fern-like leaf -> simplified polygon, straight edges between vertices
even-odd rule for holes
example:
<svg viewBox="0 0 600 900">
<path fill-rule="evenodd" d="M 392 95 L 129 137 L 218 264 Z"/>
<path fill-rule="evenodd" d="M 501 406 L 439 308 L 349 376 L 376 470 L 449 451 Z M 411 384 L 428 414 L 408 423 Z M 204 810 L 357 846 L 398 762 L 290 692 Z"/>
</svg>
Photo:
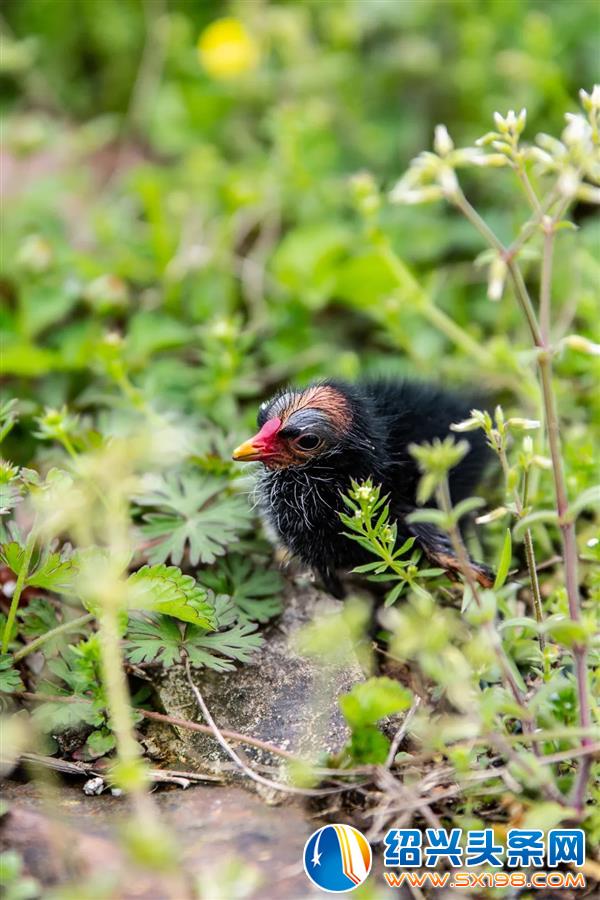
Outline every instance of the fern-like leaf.
<svg viewBox="0 0 600 900">
<path fill-rule="evenodd" d="M 136 498 L 138 505 L 145 507 L 154 507 L 155 511 L 143 515 L 142 533 L 152 542 L 146 554 L 151 563 L 161 563 L 170 558 L 174 563 L 180 564 L 187 550 L 192 565 L 214 562 L 249 524 L 250 512 L 244 500 L 237 496 L 231 496 L 226 493 L 226 481 L 192 471 L 178 475 L 169 475 L 161 478 L 153 489 Z"/>
<path fill-rule="evenodd" d="M 278 614 L 282 609 L 281 596 L 284 581 L 278 572 L 254 565 L 252 561 L 239 555 L 232 555 L 219 562 L 215 570 L 203 573 L 202 581 L 216 592 L 230 595 L 239 612 L 240 617 L 245 620 L 265 623 Z"/>
</svg>

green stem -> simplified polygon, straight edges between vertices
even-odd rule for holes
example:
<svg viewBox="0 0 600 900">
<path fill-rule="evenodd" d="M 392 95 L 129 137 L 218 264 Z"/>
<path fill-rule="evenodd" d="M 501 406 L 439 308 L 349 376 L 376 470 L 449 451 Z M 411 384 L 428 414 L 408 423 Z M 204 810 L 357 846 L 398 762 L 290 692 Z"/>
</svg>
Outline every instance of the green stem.
<svg viewBox="0 0 600 900">
<path fill-rule="evenodd" d="M 78 456 L 73 444 L 68 436 L 65 432 L 60 438 L 61 442 L 67 451 L 69 455 L 73 460 L 77 460 Z"/>
<path fill-rule="evenodd" d="M 426 319 L 452 342 L 483 365 L 489 365 L 489 356 L 475 340 L 451 318 L 434 304 L 406 266 L 398 257 L 387 239 L 380 237 L 377 242 L 380 250 L 387 263 L 390 270 L 403 294 L 408 296 Z"/>
<path fill-rule="evenodd" d="M 543 609 L 539 585 L 533 541 L 531 532 L 529 528 L 525 533 L 524 542 L 527 566 L 529 574 L 533 602 L 534 614 L 538 624 L 543 624 Z M 528 495 L 529 473 L 527 467 L 524 472 L 523 489 L 523 501 L 516 487 L 513 493 L 517 520 L 522 518 L 527 504 Z M 494 444 L 499 457 L 507 487 L 509 480 L 509 468 L 503 438 L 499 438 Z M 541 630 L 537 636 L 541 652 L 545 649 L 545 638 Z"/>
<path fill-rule="evenodd" d="M 544 239 L 541 272 L 540 297 L 539 306 L 540 326 L 543 342 L 545 346 L 550 346 L 550 330 L 551 288 L 553 261 L 553 248 L 555 236 L 554 225 L 552 220 L 548 227 L 544 227 Z"/>
<path fill-rule="evenodd" d="M 534 190 L 528 175 L 522 163 L 517 163 L 515 170 L 519 179 L 520 180 L 529 203 L 536 217 L 541 219 L 543 214 L 539 200 Z"/>
<path fill-rule="evenodd" d="M 536 565 L 532 535 L 530 529 L 527 529 L 524 536 L 524 543 L 526 559 L 529 572 L 535 618 L 539 625 L 543 625 L 543 609 Z M 540 648 L 543 651 L 545 647 L 545 638 L 541 630 L 538 634 L 538 640 Z"/>
<path fill-rule="evenodd" d="M 25 586 L 35 545 L 36 536 L 34 523 L 27 538 L 22 562 L 13 593 L 6 623 L 4 629 L 2 643 L 2 652 L 7 653 L 13 632 L 18 608 L 22 592 Z"/>
<path fill-rule="evenodd" d="M 33 640 L 14 653 L 13 658 L 13 662 L 17 662 L 39 649 L 43 644 L 61 634 L 77 629 L 86 624 L 94 619 L 94 614 L 86 614 L 76 618 L 65 622 Z"/>
<path fill-rule="evenodd" d="M 452 519 L 452 505 L 449 487 L 448 478 L 444 477 L 436 491 L 438 505 L 452 523 L 448 533 L 462 574 L 471 591 L 473 597 L 479 608 L 483 607 L 477 584 L 472 574 L 467 554 L 456 523 Z M 492 622 L 487 620 L 482 626 L 486 632 L 492 648 L 496 656 L 505 680 L 515 700 L 524 709 L 523 730 L 532 731 L 533 725 L 525 716 L 525 703 L 523 695 L 515 679 L 509 663 L 501 640 Z"/>
<path fill-rule="evenodd" d="M 505 260 L 514 284 L 516 296 L 527 321 L 534 345 L 539 349 L 538 362 L 554 482 L 556 505 L 562 537 L 565 578 L 570 618 L 577 623 L 581 617 L 577 570 L 577 554 L 575 524 L 567 518 L 568 502 L 561 451 L 559 426 L 552 380 L 552 350 L 540 327 L 516 257 L 519 250 L 534 232 L 559 195 L 556 188 L 548 195 L 538 215 L 531 218 L 516 241 L 507 249 L 466 199 L 460 188 L 451 199 L 489 244 Z M 585 645 L 575 645 L 573 649 L 579 704 L 579 720 L 582 728 L 590 727 L 591 717 L 587 672 L 587 649 Z M 574 806 L 582 812 L 592 759 L 587 756 L 582 758 L 573 792 Z M 539 298 L 546 326 L 549 330 L 550 289 L 551 261 L 545 258 L 541 268 L 547 270 L 543 280 L 544 294 Z M 567 208 L 570 199 L 564 197 L 555 212 L 551 225 L 552 230 Z M 553 252 L 553 240 L 544 243 L 544 256 Z M 589 739 L 582 738 L 582 747 L 588 746 Z M 550 226 L 546 226 L 545 233 L 549 232 Z"/>
<path fill-rule="evenodd" d="M 111 727 L 115 735 L 119 761 L 126 766 L 137 763 L 140 759 L 140 748 L 133 735 L 128 687 L 121 656 L 121 638 L 118 623 L 118 612 L 112 600 L 103 604 L 101 613 L 99 615 L 101 660 L 103 676 Z"/>
<path fill-rule="evenodd" d="M 477 230 L 491 247 L 496 250 L 500 258 L 504 260 L 511 275 L 517 299 L 527 320 L 535 346 L 542 347 L 543 343 L 535 312 L 520 269 L 515 258 L 515 251 L 511 246 L 508 250 L 466 198 L 462 191 L 458 190 L 450 199 Z"/>
</svg>

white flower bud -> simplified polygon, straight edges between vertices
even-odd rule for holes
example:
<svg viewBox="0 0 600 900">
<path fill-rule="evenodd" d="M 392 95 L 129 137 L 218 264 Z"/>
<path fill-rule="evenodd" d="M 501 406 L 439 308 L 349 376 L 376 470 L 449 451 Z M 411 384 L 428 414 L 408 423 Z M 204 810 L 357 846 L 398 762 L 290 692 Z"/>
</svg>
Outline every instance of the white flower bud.
<svg viewBox="0 0 600 900">
<path fill-rule="evenodd" d="M 449 167 L 445 166 L 440 170 L 439 183 L 443 193 L 446 198 L 451 199 L 458 193 L 459 189 L 458 181 L 454 170 Z"/>
<path fill-rule="evenodd" d="M 578 188 L 576 194 L 577 199 L 590 204 L 600 204 L 600 188 L 586 183 L 581 183 Z"/>
<path fill-rule="evenodd" d="M 507 122 L 502 115 L 498 112 L 494 112 L 493 116 L 496 126 L 498 130 L 501 134 L 507 134 L 509 130 Z"/>
<path fill-rule="evenodd" d="M 580 145 L 588 141 L 591 135 L 591 129 L 589 123 L 580 115 L 566 114 L 567 123 L 568 123 L 562 134 L 562 138 L 565 144 L 572 146 Z"/>
<path fill-rule="evenodd" d="M 573 334 L 564 339 L 564 344 L 575 351 L 594 356 L 600 356 L 600 345 L 580 335 Z"/>
<path fill-rule="evenodd" d="M 501 153 L 491 153 L 489 154 L 483 154 L 471 160 L 472 163 L 481 167 L 503 167 L 509 164 L 507 157 Z"/>
<path fill-rule="evenodd" d="M 490 300 L 494 301 L 498 301 L 502 299 L 507 273 L 507 266 L 504 260 L 497 255 L 493 260 L 489 268 L 488 275 L 488 284 L 487 295 Z"/>
<path fill-rule="evenodd" d="M 389 198 L 391 202 L 407 205 L 416 205 L 429 202 L 433 202 L 442 199 L 444 195 L 441 187 L 434 185 L 421 188 L 410 188 L 399 181 L 389 194 Z"/>
<path fill-rule="evenodd" d="M 509 426 L 526 431 L 540 429 L 540 421 L 538 420 L 528 419 L 516 417 L 511 417 L 507 423 Z"/>
<path fill-rule="evenodd" d="M 507 507 L 501 506 L 496 508 L 488 513 L 480 516 L 475 519 L 476 524 L 488 524 L 493 522 L 503 517 L 508 512 Z"/>
<path fill-rule="evenodd" d="M 474 431 L 481 427 L 481 423 L 477 418 L 473 417 L 465 420 L 459 423 L 451 424 L 450 429 L 454 432 L 462 433 L 463 432 Z"/>
<path fill-rule="evenodd" d="M 558 189 L 562 196 L 566 198 L 573 198 L 576 194 L 579 187 L 579 178 L 576 170 L 569 166 L 561 175 L 558 181 Z"/>
<path fill-rule="evenodd" d="M 435 151 L 439 156 L 444 157 L 448 155 L 454 148 L 454 143 L 451 138 L 445 125 L 441 124 L 435 127 L 434 140 L 434 147 Z"/>
</svg>

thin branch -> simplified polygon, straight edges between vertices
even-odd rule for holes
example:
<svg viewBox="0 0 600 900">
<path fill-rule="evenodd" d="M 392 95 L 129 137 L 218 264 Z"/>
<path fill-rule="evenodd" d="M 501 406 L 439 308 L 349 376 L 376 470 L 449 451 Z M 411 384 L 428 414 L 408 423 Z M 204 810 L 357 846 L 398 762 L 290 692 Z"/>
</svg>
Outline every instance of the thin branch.
<svg viewBox="0 0 600 900">
<path fill-rule="evenodd" d="M 177 727 L 206 734 L 214 738 L 214 732 L 209 726 L 165 714 L 135 707 L 135 711 L 145 719 L 157 721 Z M 295 756 L 288 751 L 277 747 L 265 741 L 227 729 L 222 729 L 221 733 L 229 740 L 255 747 L 288 760 L 296 760 Z M 87 698 L 58 695 L 51 695 L 24 691 L 18 692 L 18 696 L 26 700 L 37 702 L 49 702 L 68 703 L 93 702 Z"/>
<path fill-rule="evenodd" d="M 95 618 L 93 614 L 89 613 L 63 623 L 38 637 L 25 645 L 13 654 L 13 662 L 17 662 L 36 651 L 45 643 L 61 634 L 80 628 Z"/>
<path fill-rule="evenodd" d="M 236 752 L 227 742 L 222 732 L 214 720 L 208 708 L 200 691 L 193 680 L 188 658 L 185 663 L 186 678 L 204 718 L 211 729 L 215 738 L 222 748 L 233 761 L 251 780 L 268 788 L 297 795 L 319 797 L 348 790 L 347 786 L 339 788 L 323 789 L 318 790 L 298 788 L 288 784 L 266 778 L 254 771 Z"/>
<path fill-rule="evenodd" d="M 403 740 L 407 732 L 408 728 L 418 709 L 421 704 L 421 698 L 416 696 L 402 723 L 391 742 L 387 758 L 385 764 L 385 768 L 389 769 L 392 765 L 399 747 Z"/>
<path fill-rule="evenodd" d="M 42 766 L 64 774 L 79 777 L 96 777 L 106 778 L 108 774 L 104 765 L 92 762 L 72 761 L 55 758 L 31 752 L 24 752 L 19 755 L 19 762 Z M 187 787 L 190 782 L 214 782 L 221 783 L 222 779 L 215 775 L 194 772 L 165 769 L 148 769 L 147 774 L 150 781 L 156 783 L 173 783 L 178 784 L 182 787 Z"/>
</svg>

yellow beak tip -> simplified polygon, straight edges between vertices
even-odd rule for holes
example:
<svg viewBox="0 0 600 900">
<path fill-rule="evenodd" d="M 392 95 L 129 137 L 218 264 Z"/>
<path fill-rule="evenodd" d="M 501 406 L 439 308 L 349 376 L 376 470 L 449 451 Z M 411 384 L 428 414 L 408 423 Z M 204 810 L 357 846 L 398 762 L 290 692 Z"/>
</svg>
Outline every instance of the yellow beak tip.
<svg viewBox="0 0 600 900">
<path fill-rule="evenodd" d="M 258 449 L 249 441 L 246 441 L 236 448 L 234 450 L 232 454 L 233 461 L 250 461 L 257 458 Z"/>
</svg>

